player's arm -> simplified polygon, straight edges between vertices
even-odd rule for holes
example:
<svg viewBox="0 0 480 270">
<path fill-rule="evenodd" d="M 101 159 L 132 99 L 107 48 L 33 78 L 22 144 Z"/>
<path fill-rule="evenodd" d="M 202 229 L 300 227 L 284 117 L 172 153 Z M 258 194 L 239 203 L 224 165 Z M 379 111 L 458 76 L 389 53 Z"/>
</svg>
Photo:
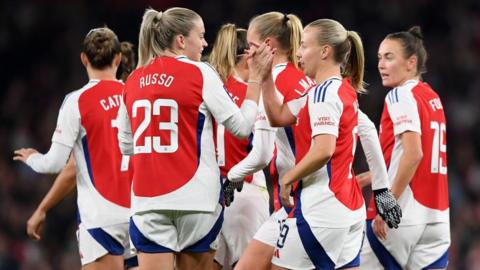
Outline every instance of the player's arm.
<svg viewBox="0 0 480 270">
<path fill-rule="evenodd" d="M 403 154 L 401 155 L 396 176 L 395 177 L 392 186 L 392 192 L 397 199 L 399 198 L 413 177 L 423 157 L 422 147 L 421 142 L 421 136 L 417 132 L 411 131 L 406 131 L 400 135 L 400 139 L 402 143 L 403 147 Z"/>
<path fill-rule="evenodd" d="M 302 160 L 291 170 L 284 175 L 281 181 L 280 197 L 284 206 L 293 207 L 290 200 L 291 185 L 297 180 L 309 175 L 324 166 L 330 159 L 334 153 L 336 142 L 336 136 L 328 134 L 318 134 L 313 139 L 312 146 Z"/>
<path fill-rule="evenodd" d="M 263 103 L 269 122 L 272 127 L 283 127 L 291 125 L 296 122 L 296 117 L 291 111 L 287 103 L 283 104 L 281 102 L 277 95 L 274 85 L 274 81 L 268 81 L 263 84 L 262 89 L 262 95 Z"/>
<path fill-rule="evenodd" d="M 360 180 L 366 181 L 361 177 L 365 178 L 370 177 L 372 188 L 374 195 L 375 204 L 377 211 L 386 222 L 390 228 L 397 228 L 402 216 L 400 207 L 389 189 L 388 175 L 376 129 L 373 123 L 362 111 L 358 111 L 358 132 L 361 142 L 363 150 L 365 154 L 370 171 L 366 176 L 361 176 Z"/>
<path fill-rule="evenodd" d="M 356 177 L 365 185 L 372 184 L 372 189 L 376 190 L 390 187 L 388 180 L 388 175 L 376 128 L 372 121 L 360 110 L 358 112 L 358 134 L 370 171 Z"/>
<path fill-rule="evenodd" d="M 41 229 L 46 217 L 46 212 L 50 209 L 56 205 L 63 199 L 75 188 L 76 184 L 76 176 L 75 163 L 72 155 L 69 160 L 67 164 L 58 176 L 50 189 L 27 222 L 27 233 L 32 239 L 36 240 L 40 240 L 41 236 L 40 235 Z"/>
<path fill-rule="evenodd" d="M 71 151 L 71 147 L 58 143 L 53 142 L 51 146 L 49 151 L 45 154 L 40 154 L 37 150 L 30 148 L 22 148 L 14 151 L 14 155 L 13 160 L 21 161 L 25 163 L 32 168 L 35 172 L 40 173 L 58 173 L 65 165 L 67 161 Z"/>
<path fill-rule="evenodd" d="M 221 124 L 235 136 L 242 138 L 250 135 L 255 121 L 258 108 L 258 102 L 260 91 L 260 84 L 266 81 L 273 80 L 271 76 L 272 52 L 266 45 L 262 45 L 258 49 L 249 52 L 249 73 L 250 79 L 247 88 L 247 93 L 240 109 L 240 111 L 224 89 L 223 84 L 218 75 L 213 69 L 207 68 L 203 70 L 204 80 L 204 85 L 203 98 L 207 107 L 217 122 Z"/>
<path fill-rule="evenodd" d="M 394 134 L 401 141 L 403 149 L 398 166 L 397 172 L 393 180 L 392 187 L 392 192 L 397 199 L 401 196 L 406 187 L 410 182 L 416 171 L 423 157 L 421 138 L 421 126 L 417 103 L 411 91 L 405 89 L 391 90 L 386 99 L 388 112 L 393 122 Z"/>
<path fill-rule="evenodd" d="M 57 122 L 57 126 L 52 138 L 52 143 L 49 151 L 45 154 L 41 154 L 34 149 L 28 148 L 24 148 L 14 151 L 14 155 L 13 159 L 21 161 L 25 163 L 38 173 L 58 173 L 65 165 L 68 159 L 74 144 L 80 132 L 80 113 L 78 107 L 78 92 L 73 94 L 67 95 L 60 109 Z"/>
<path fill-rule="evenodd" d="M 267 166 L 273 157 L 275 136 L 275 130 L 265 129 L 256 129 L 253 137 L 252 144 L 252 148 L 248 155 L 241 161 L 233 167 L 229 171 L 227 176 L 230 181 L 237 182 L 242 181 L 246 176 L 251 175 Z"/>
<path fill-rule="evenodd" d="M 117 136 L 120 150 L 123 155 L 133 155 L 133 139 L 131 131 L 131 125 L 127 110 L 122 98 L 118 112 L 117 119 L 118 125 L 118 132 Z"/>
</svg>

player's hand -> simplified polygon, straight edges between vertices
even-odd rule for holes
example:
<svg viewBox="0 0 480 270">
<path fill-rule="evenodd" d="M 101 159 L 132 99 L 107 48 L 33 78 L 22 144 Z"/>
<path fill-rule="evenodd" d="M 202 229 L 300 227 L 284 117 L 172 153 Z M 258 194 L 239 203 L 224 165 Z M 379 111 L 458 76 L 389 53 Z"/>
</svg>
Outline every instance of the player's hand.
<svg viewBox="0 0 480 270">
<path fill-rule="evenodd" d="M 280 199 L 283 206 L 286 207 L 290 208 L 294 206 L 291 202 L 290 198 L 292 186 L 291 184 L 285 184 L 286 180 L 285 182 L 282 178 L 280 189 Z"/>
<path fill-rule="evenodd" d="M 390 228 L 398 228 L 398 224 L 400 223 L 402 215 L 401 209 L 391 191 L 386 188 L 377 190 L 373 190 L 375 203 L 377 210 L 378 214 L 380 215 Z"/>
<path fill-rule="evenodd" d="M 382 240 L 386 240 L 387 236 L 387 232 L 386 223 L 385 223 L 380 215 L 377 215 L 372 223 L 372 228 L 374 233 L 378 238 Z"/>
<path fill-rule="evenodd" d="M 265 43 L 259 44 L 252 43 L 250 48 L 246 52 L 248 57 L 247 60 L 249 67 L 249 75 L 250 73 L 249 79 L 254 81 L 256 77 L 262 81 L 267 79 L 271 74 L 272 65 L 273 61 L 273 56 L 276 49 L 273 49 Z"/>
<path fill-rule="evenodd" d="M 46 212 L 40 209 L 37 209 L 28 220 L 27 223 L 27 232 L 28 236 L 34 240 L 40 240 L 41 238 L 40 234 L 44 223 L 46 218 Z"/>
<path fill-rule="evenodd" d="M 22 149 L 15 150 L 13 160 L 18 160 L 24 162 L 26 162 L 29 156 L 35 153 L 38 153 L 38 151 L 32 148 L 20 148 Z"/>
<path fill-rule="evenodd" d="M 243 185 L 244 181 L 235 182 L 231 181 L 227 178 L 225 178 L 225 182 L 223 187 L 224 195 L 224 202 L 227 207 L 234 201 L 234 195 L 236 189 L 239 193 L 243 189 Z"/>
</svg>

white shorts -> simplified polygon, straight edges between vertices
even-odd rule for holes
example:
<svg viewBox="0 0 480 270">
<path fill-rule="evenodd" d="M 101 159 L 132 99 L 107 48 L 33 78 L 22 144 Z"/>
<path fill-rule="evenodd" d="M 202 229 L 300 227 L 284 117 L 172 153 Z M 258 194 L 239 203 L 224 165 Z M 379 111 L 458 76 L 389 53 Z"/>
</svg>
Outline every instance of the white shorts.
<svg viewBox="0 0 480 270">
<path fill-rule="evenodd" d="M 77 229 L 77 237 L 81 262 L 82 266 L 93 262 L 105 255 L 109 254 L 118 256 L 122 254 L 125 260 L 125 265 L 129 267 L 139 265 L 136 261 L 136 254 L 130 249 L 129 228 L 129 223 L 125 223 L 108 226 L 100 228 L 86 229 L 82 222 Z"/>
<path fill-rule="evenodd" d="M 446 268 L 448 264 L 448 251 L 450 244 L 450 227 L 448 223 L 439 223 L 405 226 L 401 226 L 397 229 L 387 229 L 387 241 L 378 239 L 374 234 L 372 228 L 372 221 L 367 221 L 365 239 L 361 254 L 361 269 L 390 269 L 394 270 L 399 269 L 437 269 Z"/>
<path fill-rule="evenodd" d="M 220 231 L 223 221 L 223 207 L 219 203 L 214 212 L 187 211 L 167 210 L 161 210 L 138 213 L 134 214 L 130 220 L 130 233 L 133 244 L 138 251 L 148 253 L 190 252 L 195 253 L 207 252 L 212 249 L 217 249 L 217 237 Z"/>
<path fill-rule="evenodd" d="M 240 193 L 236 193 L 234 202 L 230 206 L 225 209 L 224 220 L 219 238 L 218 248 L 215 255 L 215 260 L 222 265 L 232 265 L 236 263 L 260 226 L 265 222 L 269 216 L 269 200 L 267 189 L 248 183 L 244 183 L 243 189 Z"/>
<path fill-rule="evenodd" d="M 363 236 L 364 220 L 356 224 L 346 228 L 334 228 L 312 227 L 302 218 L 288 218 L 282 226 L 274 253 L 272 263 L 278 266 L 290 269 L 321 269 L 325 270 L 358 267 L 360 263 L 360 259 L 359 255 L 361 248 Z"/>
<path fill-rule="evenodd" d="M 280 227 L 282 223 L 288 216 L 284 208 L 281 209 L 273 213 L 261 226 L 255 234 L 253 238 L 256 240 L 271 246 L 275 248 L 280 232 Z"/>
</svg>

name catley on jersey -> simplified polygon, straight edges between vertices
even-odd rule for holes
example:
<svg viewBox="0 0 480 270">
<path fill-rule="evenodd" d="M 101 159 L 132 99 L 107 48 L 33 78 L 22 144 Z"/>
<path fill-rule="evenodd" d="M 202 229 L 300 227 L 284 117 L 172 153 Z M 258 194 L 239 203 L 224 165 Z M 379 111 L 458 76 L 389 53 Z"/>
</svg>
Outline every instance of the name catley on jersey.
<svg viewBox="0 0 480 270">
<path fill-rule="evenodd" d="M 401 86 L 391 90 L 386 96 L 381 121 L 380 140 L 388 171 L 389 180 L 393 182 L 397 173 L 400 159 L 404 149 L 399 135 L 407 131 L 412 131 L 421 135 L 423 157 L 410 183 L 402 194 L 398 201 L 402 209 L 402 220 L 401 225 L 412 225 L 439 222 L 449 222 L 449 211 L 446 142 L 446 121 L 442 104 L 439 97 L 428 84 L 415 80 L 409 80 Z M 368 215 L 370 219 L 376 215 L 372 202 L 368 209 Z"/>
<path fill-rule="evenodd" d="M 219 201 L 221 187 L 219 167 L 217 163 L 213 137 L 213 117 L 221 124 L 240 110 L 232 101 L 225 89 L 218 75 L 207 63 L 190 61 L 185 56 L 174 57 L 157 57 L 149 64 L 134 71 L 126 82 L 124 100 L 131 124 L 134 148 L 133 163 L 134 167 L 132 205 L 132 212 L 148 211 L 153 209 L 168 210 L 214 211 Z"/>
<path fill-rule="evenodd" d="M 309 150 L 316 135 L 326 134 L 336 136 L 335 152 L 327 164 L 318 170 L 300 180 L 296 192 L 295 216 L 302 215 L 311 226 L 335 228 L 349 227 L 358 222 L 364 220 L 366 216 L 363 197 L 352 170 L 352 166 L 358 134 L 358 102 L 356 92 L 346 78 L 342 80 L 336 77 L 332 77 L 316 87 L 309 90 L 307 95 L 288 106 L 293 113 L 297 112 L 296 143 L 297 147 L 296 162 L 300 162 Z"/>
<path fill-rule="evenodd" d="M 117 81 L 91 80 L 82 88 L 67 95 L 60 110 L 57 123 L 57 127 L 52 138 L 53 142 L 72 147 L 76 163 L 76 170 L 79 218 L 87 229 L 128 222 L 129 218 L 130 196 L 132 174 L 129 168 L 129 157 L 123 157 L 118 147 L 116 118 L 123 88 L 123 84 Z"/>
</svg>

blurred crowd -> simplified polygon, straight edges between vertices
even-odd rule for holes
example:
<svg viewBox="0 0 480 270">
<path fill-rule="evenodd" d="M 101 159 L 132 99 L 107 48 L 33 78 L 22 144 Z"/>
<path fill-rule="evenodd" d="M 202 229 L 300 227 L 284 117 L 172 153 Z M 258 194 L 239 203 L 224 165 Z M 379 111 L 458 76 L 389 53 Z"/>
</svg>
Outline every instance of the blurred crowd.
<svg viewBox="0 0 480 270">
<path fill-rule="evenodd" d="M 28 239 L 25 232 L 26 221 L 50 186 L 55 176 L 38 175 L 24 165 L 12 161 L 13 150 L 22 147 L 33 147 L 42 152 L 48 151 L 60 104 L 67 93 L 83 86 L 88 79 L 79 59 L 81 41 L 90 28 L 106 25 L 115 31 L 121 41 L 128 40 L 136 45 L 139 26 L 144 9 L 149 6 L 161 10 L 171 6 L 183 6 L 196 10 L 205 20 L 207 42 L 212 43 L 221 24 L 230 22 L 246 27 L 251 16 L 271 10 L 297 14 L 305 23 L 324 17 L 336 19 L 349 29 L 361 33 L 366 53 L 366 77 L 369 93 L 360 98 L 361 107 L 378 125 L 386 90 L 381 85 L 376 66 L 378 45 L 387 33 L 405 30 L 414 25 L 420 25 L 423 29 L 429 59 L 427 63 L 428 71 L 424 78 L 440 95 L 447 115 L 448 168 L 452 235 L 449 269 L 480 270 L 480 2 L 476 0 L 454 1 L 441 0 L 345 1 L 262 1 L 258 0 L 226 1 L 203 0 L 198 1 L 155 0 L 151 1 L 105 0 L 91 1 L 25 0 L 21 1 L 5 0 L 0 3 L 0 58 L 4 63 L 0 68 L 0 270 L 55 269 L 79 269 L 80 265 L 76 245 L 76 197 L 74 193 L 49 212 L 41 241 L 37 242 Z"/>
</svg>

